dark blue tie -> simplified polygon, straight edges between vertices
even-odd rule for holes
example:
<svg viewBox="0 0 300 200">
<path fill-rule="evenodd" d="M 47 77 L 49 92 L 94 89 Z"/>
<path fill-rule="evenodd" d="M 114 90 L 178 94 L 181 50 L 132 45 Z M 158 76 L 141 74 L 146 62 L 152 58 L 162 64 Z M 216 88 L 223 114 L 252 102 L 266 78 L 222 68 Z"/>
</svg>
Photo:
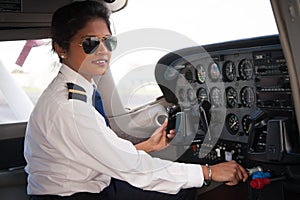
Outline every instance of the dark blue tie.
<svg viewBox="0 0 300 200">
<path fill-rule="evenodd" d="M 99 93 L 95 88 L 94 90 L 92 99 L 93 105 L 96 109 L 104 118 L 106 122 L 106 125 L 109 126 L 109 122 L 107 118 L 104 110 L 102 101 L 101 97 Z"/>
</svg>

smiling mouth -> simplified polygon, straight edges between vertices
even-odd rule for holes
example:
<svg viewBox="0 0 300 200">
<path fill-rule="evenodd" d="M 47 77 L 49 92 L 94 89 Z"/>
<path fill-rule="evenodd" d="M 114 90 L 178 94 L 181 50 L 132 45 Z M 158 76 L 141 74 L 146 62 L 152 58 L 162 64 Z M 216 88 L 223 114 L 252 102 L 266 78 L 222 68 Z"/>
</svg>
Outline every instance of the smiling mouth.
<svg viewBox="0 0 300 200">
<path fill-rule="evenodd" d="M 107 60 L 105 59 L 98 59 L 100 60 L 92 61 L 92 63 L 99 65 L 103 65 L 107 64 Z"/>
</svg>

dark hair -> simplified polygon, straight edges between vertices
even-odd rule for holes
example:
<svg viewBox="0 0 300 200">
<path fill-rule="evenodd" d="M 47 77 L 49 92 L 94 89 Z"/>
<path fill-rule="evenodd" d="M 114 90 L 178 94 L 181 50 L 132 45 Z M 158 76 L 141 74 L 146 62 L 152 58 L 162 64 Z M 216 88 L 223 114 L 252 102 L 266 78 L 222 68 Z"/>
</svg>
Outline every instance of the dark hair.
<svg viewBox="0 0 300 200">
<path fill-rule="evenodd" d="M 89 0 L 85 1 L 76 1 L 70 4 L 64 6 L 60 8 L 53 14 L 51 27 L 52 47 L 54 51 L 54 43 L 57 43 L 61 48 L 65 50 L 69 50 L 70 41 L 75 34 L 86 25 L 86 23 L 92 19 L 100 18 L 104 19 L 110 32 L 111 32 L 110 27 L 110 23 L 109 19 L 110 15 L 110 11 L 105 4 L 101 1 L 92 1 Z"/>
</svg>

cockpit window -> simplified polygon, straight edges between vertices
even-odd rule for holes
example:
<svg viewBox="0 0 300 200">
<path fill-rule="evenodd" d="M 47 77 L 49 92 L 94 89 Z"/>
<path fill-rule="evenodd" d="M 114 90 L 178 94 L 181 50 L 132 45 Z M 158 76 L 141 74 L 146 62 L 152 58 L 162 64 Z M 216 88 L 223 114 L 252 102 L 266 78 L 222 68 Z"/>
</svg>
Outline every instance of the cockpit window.
<svg viewBox="0 0 300 200">
<path fill-rule="evenodd" d="M 125 108 L 133 109 L 156 100 L 162 93 L 156 82 L 154 75 L 154 69 L 158 60 L 167 53 L 182 48 L 266 35 L 278 34 L 271 6 L 269 0 L 209 0 L 205 1 L 189 0 L 184 1 L 180 0 L 129 0 L 127 7 L 121 11 L 111 14 L 115 33 L 118 37 L 118 47 L 113 53 L 111 64 L 112 74 L 123 104 Z M 51 42 L 49 38 L 44 40 L 10 41 L 0 42 L 0 113 L 0 123 L 5 123 L 27 121 L 35 103 L 43 91 L 59 70 L 57 57 L 51 50 Z"/>
<path fill-rule="evenodd" d="M 10 41 L 0 42 L 0 52 L 1 56 L 0 61 L 0 117 L 0 124 L 8 123 L 23 122 L 27 121 L 35 103 L 36 103 L 40 95 L 57 73 L 59 69 L 57 56 L 55 56 L 51 50 L 51 42 L 48 38 L 44 40 L 34 40 Z"/>
<path fill-rule="evenodd" d="M 209 0 L 205 1 L 189 0 L 184 1 L 180 0 L 129 0 L 126 8 L 121 11 L 114 13 L 112 17 L 116 33 L 118 37 L 118 45 L 117 49 L 113 54 L 111 69 L 119 92 L 122 93 L 121 98 L 124 105 L 129 108 L 134 108 L 142 105 L 150 101 L 153 101 L 162 94 L 158 87 L 152 87 L 151 91 L 146 90 L 143 86 L 155 82 L 154 78 L 150 82 L 150 78 L 154 73 L 154 67 L 159 58 L 171 51 L 192 46 L 209 44 L 260 36 L 278 34 L 278 32 L 272 10 L 271 5 L 269 0 Z M 147 76 L 143 70 L 135 70 L 135 68 L 145 68 L 146 66 L 152 69 L 152 73 L 147 71 Z M 124 85 L 122 81 L 125 79 L 133 84 Z M 134 99 L 141 99 L 138 101 L 131 101 Z M 136 72 L 140 71 L 140 75 Z"/>
</svg>

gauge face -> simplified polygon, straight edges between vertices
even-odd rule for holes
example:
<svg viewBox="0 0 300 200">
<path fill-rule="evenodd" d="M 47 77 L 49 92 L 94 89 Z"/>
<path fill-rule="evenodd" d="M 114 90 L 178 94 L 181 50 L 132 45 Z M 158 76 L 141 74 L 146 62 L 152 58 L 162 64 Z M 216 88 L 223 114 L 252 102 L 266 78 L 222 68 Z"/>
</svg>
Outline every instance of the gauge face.
<svg viewBox="0 0 300 200">
<path fill-rule="evenodd" d="M 253 73 L 253 66 L 250 60 L 244 59 L 239 63 L 239 74 L 242 80 L 248 80 L 252 79 L 253 75 L 254 71 Z"/>
<path fill-rule="evenodd" d="M 234 135 L 236 135 L 238 133 L 239 129 L 239 120 L 237 116 L 235 114 L 231 113 L 227 115 L 226 118 L 226 127 L 229 132 Z"/>
<path fill-rule="evenodd" d="M 187 97 L 190 102 L 194 102 L 196 99 L 196 95 L 193 89 L 191 88 L 190 87 L 187 91 Z"/>
<path fill-rule="evenodd" d="M 250 130 L 251 119 L 250 115 L 245 115 L 242 119 L 242 127 L 244 132 L 246 136 L 249 136 Z"/>
<path fill-rule="evenodd" d="M 228 107 L 233 108 L 237 106 L 238 102 L 238 94 L 236 90 L 232 87 L 228 87 L 226 90 L 226 99 Z"/>
<path fill-rule="evenodd" d="M 248 107 L 252 107 L 254 105 L 255 101 L 255 95 L 253 89 L 250 87 L 244 87 L 243 89 L 242 87 L 241 94 L 241 101 L 243 105 L 243 106 Z"/>
<path fill-rule="evenodd" d="M 233 62 L 232 61 L 228 61 L 224 63 L 223 68 L 223 75 L 225 80 L 231 82 L 235 80 L 236 78 L 236 68 Z"/>
<path fill-rule="evenodd" d="M 197 97 L 199 102 L 201 102 L 205 100 L 208 100 L 208 96 L 207 91 L 205 88 L 200 88 L 197 92 Z"/>
<path fill-rule="evenodd" d="M 214 63 L 212 63 L 209 67 L 209 76 L 212 81 L 216 81 L 219 80 L 221 74 L 220 71 L 218 64 Z"/>
<path fill-rule="evenodd" d="M 203 66 L 202 65 L 198 65 L 196 73 L 197 78 L 196 76 L 196 78 L 198 82 L 203 83 L 205 82 L 206 78 L 206 72 Z"/>
<path fill-rule="evenodd" d="M 216 87 L 213 87 L 210 92 L 210 100 L 213 106 L 218 107 L 220 107 L 221 106 L 223 101 L 222 98 L 222 94 L 220 89 Z"/>
</svg>

